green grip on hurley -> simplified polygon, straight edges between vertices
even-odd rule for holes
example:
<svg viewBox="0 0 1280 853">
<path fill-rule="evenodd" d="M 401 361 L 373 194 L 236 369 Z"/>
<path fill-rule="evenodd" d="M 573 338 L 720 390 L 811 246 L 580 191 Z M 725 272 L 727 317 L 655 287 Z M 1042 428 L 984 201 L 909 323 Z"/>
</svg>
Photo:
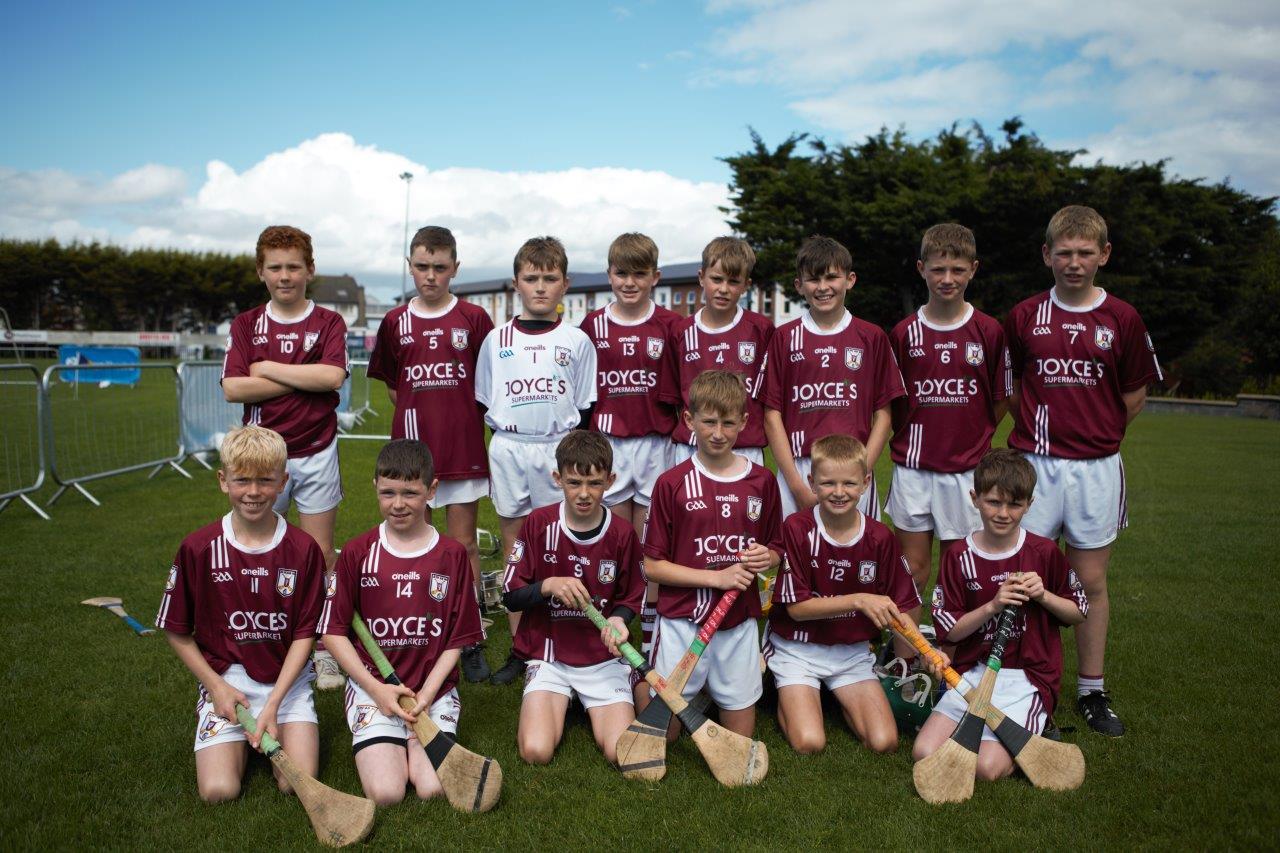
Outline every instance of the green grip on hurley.
<svg viewBox="0 0 1280 853">
<path fill-rule="evenodd" d="M 353 612 L 352 627 L 354 631 L 377 668 L 383 679 L 389 683 L 400 684 L 392 666 L 372 636 L 358 612 Z"/>
<path fill-rule="evenodd" d="M 630 665 L 640 671 L 648 665 L 643 656 L 632 647 L 629 642 L 619 642 L 619 649 Z M 583 610 L 595 626 L 602 630 L 608 629 L 613 632 L 614 638 L 621 639 L 616 629 L 608 623 L 605 618 L 592 604 L 588 603 Z"/>
<path fill-rule="evenodd" d="M 252 735 L 257 733 L 257 720 L 244 705 L 236 705 L 237 719 L 241 726 Z M 269 758 L 280 750 L 281 746 L 269 733 L 263 732 L 261 739 L 262 752 Z"/>
</svg>

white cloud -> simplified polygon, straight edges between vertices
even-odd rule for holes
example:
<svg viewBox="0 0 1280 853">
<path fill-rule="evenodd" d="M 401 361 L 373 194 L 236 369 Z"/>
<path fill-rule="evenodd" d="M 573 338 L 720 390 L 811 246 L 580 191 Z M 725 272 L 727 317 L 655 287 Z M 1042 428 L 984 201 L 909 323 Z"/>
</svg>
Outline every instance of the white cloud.
<svg viewBox="0 0 1280 853">
<path fill-rule="evenodd" d="M 506 270 L 522 241 L 534 235 L 553 234 L 564 240 L 573 271 L 602 270 L 609 242 L 623 231 L 642 230 L 657 240 L 664 262 L 696 259 L 707 240 L 728 230 L 717 207 L 728 204 L 727 188 L 718 183 L 688 181 L 662 172 L 615 168 L 577 168 L 554 172 L 509 172 L 455 168 L 431 169 L 400 154 L 360 144 L 347 134 L 330 132 L 267 156 L 241 173 L 219 160 L 208 163 L 204 182 L 193 195 L 180 195 L 186 180 L 180 171 L 152 164 L 97 183 L 63 172 L 21 172 L 0 169 L 0 232 L 7 236 L 111 239 L 124 244 L 248 253 L 262 227 L 275 223 L 295 224 L 312 234 L 320 271 L 398 275 L 404 234 L 405 184 L 397 175 L 412 171 L 410 229 L 429 223 L 449 226 L 458 238 L 463 271 Z M 108 231 L 82 222 L 108 216 L 113 226 Z"/>
</svg>

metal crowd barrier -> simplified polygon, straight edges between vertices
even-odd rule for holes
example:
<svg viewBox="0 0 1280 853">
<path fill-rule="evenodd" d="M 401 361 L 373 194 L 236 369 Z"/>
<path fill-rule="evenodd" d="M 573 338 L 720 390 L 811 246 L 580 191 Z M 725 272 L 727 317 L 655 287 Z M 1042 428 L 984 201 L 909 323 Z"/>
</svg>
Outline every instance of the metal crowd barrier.
<svg viewBox="0 0 1280 853">
<path fill-rule="evenodd" d="M 40 374 L 34 366 L 20 363 L 0 365 L 0 447 L 0 512 L 17 498 L 45 520 L 51 519 L 28 495 L 40 489 L 45 480 L 45 403 Z"/>
<path fill-rule="evenodd" d="M 367 433 L 359 429 L 369 426 L 368 422 L 377 418 L 379 412 L 373 405 L 373 389 L 376 383 L 380 390 L 381 385 L 368 378 L 368 360 L 351 360 L 349 364 L 349 374 L 340 391 L 340 400 L 338 408 L 338 421 L 339 439 L 369 440 L 386 441 L 390 440 L 389 432 Z"/>
<path fill-rule="evenodd" d="M 206 453 L 219 451 L 222 437 L 242 422 L 243 404 L 226 402 L 221 385 L 222 361 L 207 360 L 181 363 L 177 368 L 180 398 L 179 407 L 181 426 L 180 440 L 184 455 L 181 461 L 191 458 L 211 471 L 213 467 L 201 456 Z"/>
<path fill-rule="evenodd" d="M 76 490 L 97 507 L 101 503 L 84 487 L 83 483 L 151 467 L 150 479 L 168 466 L 190 480 L 192 476 L 177 464 L 184 458 L 180 423 L 181 379 L 175 364 L 142 364 L 138 365 L 94 365 L 95 370 L 116 370 L 141 371 L 141 379 L 135 388 L 90 386 L 81 392 L 79 383 L 69 385 L 58 381 L 62 373 L 84 369 L 73 365 L 53 365 L 44 372 L 41 388 L 45 402 L 49 472 L 59 487 L 45 505 L 51 506 L 69 489 Z M 162 400 L 170 394 L 163 386 L 165 376 L 172 376 L 172 410 L 159 411 L 148 397 Z"/>
</svg>

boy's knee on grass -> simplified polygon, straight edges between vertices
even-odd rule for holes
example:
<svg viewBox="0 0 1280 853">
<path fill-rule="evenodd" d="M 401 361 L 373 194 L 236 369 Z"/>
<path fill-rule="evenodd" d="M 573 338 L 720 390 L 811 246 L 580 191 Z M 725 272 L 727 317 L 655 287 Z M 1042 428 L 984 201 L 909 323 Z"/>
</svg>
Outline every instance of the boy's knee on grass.
<svg viewBox="0 0 1280 853">
<path fill-rule="evenodd" d="M 899 744 L 896 729 L 891 732 L 883 729 L 877 729 L 861 739 L 864 746 L 869 750 L 878 754 L 891 754 L 897 751 Z"/>
<path fill-rule="evenodd" d="M 545 765 L 550 763 L 553 757 L 555 749 L 555 744 L 551 739 L 541 735 L 531 735 L 523 733 L 518 738 L 518 746 L 521 759 L 527 763 L 534 765 Z"/>
<path fill-rule="evenodd" d="M 824 731 L 820 728 L 797 726 L 787 733 L 789 743 L 795 752 L 807 755 L 819 753 L 825 748 L 826 740 Z"/>
<path fill-rule="evenodd" d="M 209 804 L 216 804 L 226 802 L 238 798 L 241 789 L 239 780 L 228 778 L 220 779 L 198 780 L 198 786 L 199 794 L 202 800 Z"/>
<path fill-rule="evenodd" d="M 1010 775 L 1013 770 L 1013 764 L 1008 754 L 981 753 L 977 764 L 976 773 L 977 778 L 982 781 L 997 781 Z"/>
<path fill-rule="evenodd" d="M 376 779 L 362 780 L 365 796 L 377 806 L 384 807 L 398 804 L 405 798 L 405 786 L 402 781 L 398 786 L 392 779 Z"/>
</svg>

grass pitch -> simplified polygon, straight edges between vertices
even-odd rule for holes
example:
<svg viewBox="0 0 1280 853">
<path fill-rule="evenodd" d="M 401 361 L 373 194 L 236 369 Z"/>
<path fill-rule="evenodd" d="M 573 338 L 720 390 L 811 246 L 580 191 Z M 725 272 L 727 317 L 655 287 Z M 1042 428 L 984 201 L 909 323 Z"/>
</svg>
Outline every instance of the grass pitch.
<svg viewBox="0 0 1280 853">
<path fill-rule="evenodd" d="M 562 746 L 549 768 L 526 767 L 516 755 L 514 737 L 521 690 L 463 683 L 461 739 L 469 748 L 499 758 L 507 781 L 496 810 L 479 816 L 455 813 L 443 799 L 381 809 L 370 845 L 472 849 L 919 848 L 1275 848 L 1280 834 L 1279 721 L 1269 671 L 1280 627 L 1273 584 L 1280 536 L 1280 423 L 1147 414 L 1132 427 L 1125 450 L 1133 528 L 1121 536 L 1113 558 L 1111 643 L 1107 682 L 1131 734 L 1115 742 L 1086 733 L 1069 699 L 1056 716 L 1087 756 L 1088 776 L 1081 790 L 1067 794 L 1036 791 L 1023 780 L 978 785 L 972 801 L 955 807 L 930 807 L 912 791 L 908 739 L 894 757 L 869 756 L 839 721 L 828 720 L 829 747 L 817 757 L 793 755 L 770 716 L 762 714 L 756 731 L 770 749 L 771 770 L 762 786 L 730 791 L 717 785 L 687 738 L 670 751 L 667 779 L 657 784 L 628 783 L 601 760 L 582 715 L 572 716 Z M 132 614 L 150 623 L 180 538 L 228 509 L 212 475 L 188 462 L 194 482 L 167 471 L 149 481 L 139 472 L 94 483 L 101 509 L 68 494 L 45 523 L 16 503 L 0 516 L 0 636 L 3 647 L 0 848 L 306 849 L 316 846 L 302 809 L 276 792 L 267 761 L 255 757 L 239 801 L 211 808 L 196 797 L 192 751 L 196 686 L 160 636 L 137 638 L 112 615 L 77 604 L 91 595 L 120 595 Z M 350 441 L 340 447 L 347 496 L 339 515 L 339 542 L 379 521 L 369 481 L 378 442 Z M 321 781 L 345 791 L 360 793 L 337 691 L 316 694 L 321 726 Z M 489 662 L 499 666 L 509 645 L 504 619 L 497 620 L 489 642 Z M 1067 693 L 1074 687 L 1073 645 L 1067 636 Z M 491 506 L 484 505 L 480 523 L 497 531 Z M 148 405 L 146 392 L 131 396 L 131 405 Z M 889 470 L 883 462 L 877 476 L 887 487 Z M 387 403 L 374 399 L 385 420 Z"/>
</svg>

